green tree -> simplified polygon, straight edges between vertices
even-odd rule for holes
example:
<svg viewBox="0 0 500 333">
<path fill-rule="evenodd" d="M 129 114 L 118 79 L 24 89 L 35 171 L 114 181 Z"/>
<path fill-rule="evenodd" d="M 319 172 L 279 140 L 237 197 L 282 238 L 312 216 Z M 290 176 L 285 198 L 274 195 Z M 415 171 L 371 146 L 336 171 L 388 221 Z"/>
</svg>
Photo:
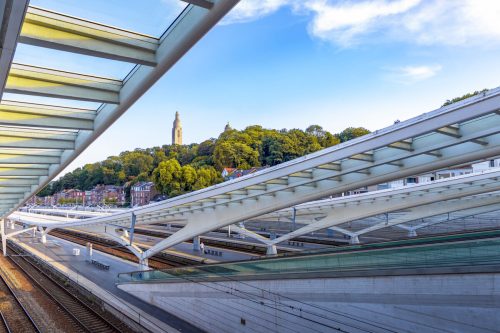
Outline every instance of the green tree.
<svg viewBox="0 0 500 333">
<path fill-rule="evenodd" d="M 159 149 L 155 149 L 153 155 L 153 163 L 155 167 L 155 168 L 162 162 L 167 160 L 168 159 L 165 153 L 165 151 L 158 148 Z"/>
<path fill-rule="evenodd" d="M 210 166 L 203 166 L 197 170 L 197 178 L 195 183 L 193 187 L 193 190 L 198 190 L 218 183 L 222 181 L 222 177 L 221 177 L 219 172 L 216 171 L 214 167 Z"/>
<path fill-rule="evenodd" d="M 125 186 L 126 197 L 129 201 L 130 186 L 140 181 L 154 181 L 159 191 L 171 196 L 206 187 L 222 181 L 220 174 L 223 167 L 234 167 L 244 169 L 252 167 L 276 165 L 351 139 L 369 133 L 367 129 L 350 127 L 335 135 L 325 130 L 320 125 L 311 125 L 304 130 L 298 129 L 266 129 L 259 125 L 251 125 L 242 130 L 229 129 L 220 134 L 217 139 L 211 138 L 198 144 L 182 145 L 168 145 L 122 152 L 119 156 L 111 156 L 100 162 L 88 164 L 69 173 L 46 186 L 38 195 L 42 196 L 51 195 L 64 189 L 72 189 L 89 190 L 100 184 Z"/>
<path fill-rule="evenodd" d="M 255 166 L 259 166 L 259 162 L 258 159 L 259 155 L 257 151 L 253 149 L 245 143 L 237 142 L 221 142 L 216 145 L 214 152 L 214 162 L 217 168 L 221 170 L 225 167 L 233 167 L 245 169 Z"/>
<path fill-rule="evenodd" d="M 188 192 L 193 190 L 194 185 L 196 182 L 198 177 L 196 169 L 190 165 L 183 165 L 181 169 L 181 190 L 184 192 Z"/>
<path fill-rule="evenodd" d="M 480 94 L 485 93 L 489 90 L 488 89 L 484 89 L 479 91 L 475 91 L 472 93 L 468 93 L 463 95 L 459 97 L 454 98 L 450 100 L 448 100 L 441 106 L 443 107 L 460 101 Z"/>
<path fill-rule="evenodd" d="M 353 139 L 370 133 L 370 131 L 362 127 L 349 127 L 344 130 L 338 134 L 338 135 L 340 142 L 345 142 Z"/>
<path fill-rule="evenodd" d="M 137 176 L 141 173 L 146 172 L 150 172 L 153 166 L 153 161 L 154 161 L 153 157 L 143 152 L 136 150 L 137 151 L 121 153 L 121 158 L 122 156 L 124 170 L 128 177 L 133 177 Z"/>
<path fill-rule="evenodd" d="M 181 191 L 182 170 L 179 162 L 175 159 L 169 159 L 169 160 L 161 162 L 152 174 L 153 181 L 158 191 L 164 194 L 171 195 L 171 194 L 178 195 Z"/>
<path fill-rule="evenodd" d="M 265 136 L 262 141 L 261 154 L 261 163 L 264 165 L 275 166 L 273 165 L 279 164 L 286 161 L 288 153 L 287 148 L 291 146 L 290 139 L 286 136 L 282 134 L 278 133 L 272 133 L 272 134 Z"/>
<path fill-rule="evenodd" d="M 211 139 L 203 141 L 203 142 L 199 144 L 198 149 L 198 156 L 212 156 L 212 154 L 213 154 L 216 142 L 216 139 L 212 138 Z"/>
</svg>

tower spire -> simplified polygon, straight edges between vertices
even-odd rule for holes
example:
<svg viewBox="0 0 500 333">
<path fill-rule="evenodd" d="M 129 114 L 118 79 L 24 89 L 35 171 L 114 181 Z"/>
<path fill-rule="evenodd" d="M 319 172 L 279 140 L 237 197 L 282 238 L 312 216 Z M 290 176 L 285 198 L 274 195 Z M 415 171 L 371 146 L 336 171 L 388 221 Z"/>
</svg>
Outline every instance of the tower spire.
<svg viewBox="0 0 500 333">
<path fill-rule="evenodd" d="M 180 119 L 179 112 L 177 111 L 176 110 L 175 119 L 173 123 L 172 134 L 172 144 L 175 145 L 175 144 L 182 145 L 182 127 Z"/>
</svg>

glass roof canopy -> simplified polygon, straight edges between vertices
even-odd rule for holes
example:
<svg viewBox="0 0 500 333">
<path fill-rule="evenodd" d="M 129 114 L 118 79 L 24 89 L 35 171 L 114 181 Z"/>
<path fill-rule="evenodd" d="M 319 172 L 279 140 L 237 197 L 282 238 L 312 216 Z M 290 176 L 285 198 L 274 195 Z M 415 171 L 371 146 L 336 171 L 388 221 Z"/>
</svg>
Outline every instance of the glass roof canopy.
<svg viewBox="0 0 500 333">
<path fill-rule="evenodd" d="M 0 3 L 0 94 L 2 98 L 0 105 L 0 219 L 7 216 L 56 176 L 116 120 L 164 74 L 236 4 L 239 0 L 176 0 L 149 2 L 140 6 L 120 6 L 116 0 L 79 2 L 46 0 L 32 0 L 31 4 L 68 11 L 64 14 L 53 10 L 28 5 L 28 0 L 7 0 Z M 115 26 L 124 21 L 126 30 Z M 140 34 L 126 29 L 140 29 Z"/>
</svg>

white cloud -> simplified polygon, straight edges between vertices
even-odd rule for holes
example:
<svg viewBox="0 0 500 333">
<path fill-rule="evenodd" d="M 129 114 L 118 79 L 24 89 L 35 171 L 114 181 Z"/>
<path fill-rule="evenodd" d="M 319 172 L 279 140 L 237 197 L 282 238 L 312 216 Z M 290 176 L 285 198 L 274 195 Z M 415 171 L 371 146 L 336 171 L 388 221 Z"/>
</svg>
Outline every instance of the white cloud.
<svg viewBox="0 0 500 333">
<path fill-rule="evenodd" d="M 252 21 L 273 13 L 284 7 L 291 8 L 294 13 L 310 17 L 309 31 L 312 36 L 345 47 L 362 43 L 391 41 L 395 40 L 427 45 L 437 44 L 458 45 L 500 43 L 500 0 L 455 0 L 451 1 L 435 0 L 366 0 L 360 1 L 336 0 L 242 0 L 223 22 L 226 24 Z"/>
<path fill-rule="evenodd" d="M 424 44 L 444 44 L 457 45 L 470 43 L 476 45 L 477 43 L 492 42 L 496 43 L 500 41 L 500 1 L 474 0 L 463 0 L 456 2 L 450 2 L 446 6 L 437 2 L 435 6 L 429 6 L 425 7 L 413 17 L 406 15 L 406 28 L 415 35 L 417 42 Z"/>
<path fill-rule="evenodd" d="M 315 1 L 310 1 L 305 4 L 306 8 L 315 14 L 311 25 L 311 33 L 315 36 L 324 39 L 331 40 L 342 45 L 349 45 L 356 37 L 383 25 L 394 16 L 404 13 L 419 4 L 420 0 L 380 1 L 348 2 L 342 3 L 338 5 L 332 5 L 325 0 L 319 0 Z"/>
<path fill-rule="evenodd" d="M 389 69 L 389 74 L 388 72 L 387 78 L 391 81 L 398 82 L 396 83 L 410 84 L 428 79 L 434 76 L 442 69 L 442 65 L 419 65 L 417 66 L 406 66 L 395 68 Z"/>
<path fill-rule="evenodd" d="M 222 24 L 228 24 L 246 22 L 253 21 L 273 13 L 279 9 L 284 6 L 291 5 L 293 1 L 289 0 L 241 0 L 238 4 L 228 15 L 224 20 Z"/>
</svg>

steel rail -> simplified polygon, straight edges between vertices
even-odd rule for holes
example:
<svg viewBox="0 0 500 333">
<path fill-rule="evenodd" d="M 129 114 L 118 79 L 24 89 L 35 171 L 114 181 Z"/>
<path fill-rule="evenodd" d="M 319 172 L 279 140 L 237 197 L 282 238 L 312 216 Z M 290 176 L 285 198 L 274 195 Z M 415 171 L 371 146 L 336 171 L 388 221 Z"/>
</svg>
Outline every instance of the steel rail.
<svg viewBox="0 0 500 333">
<path fill-rule="evenodd" d="M 22 309 L 22 311 L 36 332 L 40 333 L 42 332 L 31 316 L 18 297 L 5 278 L 1 273 L 0 276 L 0 283 L 5 285 L 8 292 L 15 300 L 17 305 Z M 2 319 L 3 319 L 8 331 L 10 332 L 11 330 L 7 320 L 6 319 L 2 313 Z"/>
<path fill-rule="evenodd" d="M 121 330 L 102 316 L 89 306 L 83 302 L 50 276 L 38 267 L 37 267 L 21 256 L 17 256 L 16 259 L 10 258 L 13 263 L 42 291 L 68 314 L 73 321 L 89 333 L 104 332 L 121 332 Z M 74 310 L 69 309 L 69 304 L 64 304 L 62 300 L 56 297 L 58 287 L 60 294 L 63 293 L 70 299 L 81 308 L 90 313 L 102 323 L 108 326 L 109 330 L 96 330 L 90 326 L 94 325 L 98 322 L 86 319 L 82 319 Z M 45 286 L 44 286 L 39 278 L 34 277 L 32 273 L 27 271 L 29 270 L 21 264 L 18 260 L 22 260 L 32 269 L 55 286 L 54 290 L 50 290 Z M 9 248 L 13 253 L 20 254 L 13 247 L 9 246 Z"/>
<path fill-rule="evenodd" d="M 3 316 L 3 312 L 0 311 L 0 315 L 3 327 L 5 331 L 5 332 L 10 333 L 12 332 L 6 319 L 4 315 Z"/>
</svg>

